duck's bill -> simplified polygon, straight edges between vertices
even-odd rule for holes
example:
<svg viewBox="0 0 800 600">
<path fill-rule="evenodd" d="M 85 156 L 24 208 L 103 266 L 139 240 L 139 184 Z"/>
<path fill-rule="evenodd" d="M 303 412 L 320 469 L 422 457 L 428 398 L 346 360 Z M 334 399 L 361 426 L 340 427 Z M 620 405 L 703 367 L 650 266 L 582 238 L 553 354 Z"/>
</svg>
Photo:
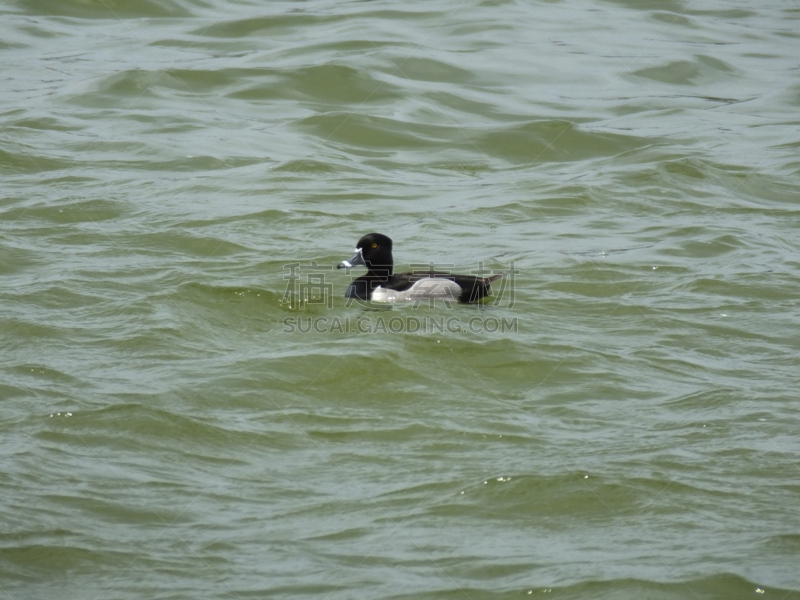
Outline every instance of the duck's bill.
<svg viewBox="0 0 800 600">
<path fill-rule="evenodd" d="M 365 265 L 365 264 L 361 249 L 356 249 L 354 255 L 349 259 L 342 262 L 337 265 L 337 269 L 347 268 L 351 268 L 355 266 L 361 265 Z"/>
</svg>

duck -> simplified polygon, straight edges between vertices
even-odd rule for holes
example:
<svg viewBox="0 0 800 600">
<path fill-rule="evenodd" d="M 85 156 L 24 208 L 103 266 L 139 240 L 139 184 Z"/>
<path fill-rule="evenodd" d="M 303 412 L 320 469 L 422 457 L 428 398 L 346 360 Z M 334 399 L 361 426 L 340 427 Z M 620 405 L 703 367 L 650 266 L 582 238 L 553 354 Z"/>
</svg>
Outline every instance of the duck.
<svg viewBox="0 0 800 600">
<path fill-rule="evenodd" d="M 475 303 L 492 294 L 490 284 L 502 277 L 502 273 L 483 278 L 471 275 L 462 275 L 441 271 L 434 271 L 432 266 L 427 270 L 405 273 L 394 273 L 392 241 L 388 236 L 378 233 L 370 233 L 365 235 L 357 242 L 355 251 L 352 257 L 338 264 L 337 269 L 365 266 L 368 273 L 353 280 L 346 291 L 345 297 L 358 300 L 385 303 L 391 303 L 409 300 L 440 299 L 468 303 Z"/>
</svg>

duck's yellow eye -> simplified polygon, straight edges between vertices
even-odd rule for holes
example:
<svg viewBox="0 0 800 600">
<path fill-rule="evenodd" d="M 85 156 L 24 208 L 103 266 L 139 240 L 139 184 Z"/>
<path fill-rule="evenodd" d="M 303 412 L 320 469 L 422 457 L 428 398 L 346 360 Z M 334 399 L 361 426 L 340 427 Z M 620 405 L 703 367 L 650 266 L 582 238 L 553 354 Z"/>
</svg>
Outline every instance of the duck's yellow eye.
<svg viewBox="0 0 800 600">
<path fill-rule="evenodd" d="M 378 244 L 377 243 L 373 243 L 371 247 L 374 249 L 378 247 Z"/>
</svg>

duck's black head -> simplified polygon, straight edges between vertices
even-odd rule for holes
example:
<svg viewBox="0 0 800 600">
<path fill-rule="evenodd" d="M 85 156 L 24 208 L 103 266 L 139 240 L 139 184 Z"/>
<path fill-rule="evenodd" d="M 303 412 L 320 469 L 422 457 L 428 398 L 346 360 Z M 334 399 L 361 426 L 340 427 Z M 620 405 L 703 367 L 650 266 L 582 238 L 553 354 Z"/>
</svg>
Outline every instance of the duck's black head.
<svg viewBox="0 0 800 600">
<path fill-rule="evenodd" d="M 357 243 L 355 253 L 350 259 L 340 263 L 336 268 L 348 268 L 359 265 L 363 265 L 367 267 L 369 273 L 388 277 L 392 275 L 393 271 L 392 240 L 388 237 L 379 233 L 370 233 L 363 236 Z"/>
</svg>

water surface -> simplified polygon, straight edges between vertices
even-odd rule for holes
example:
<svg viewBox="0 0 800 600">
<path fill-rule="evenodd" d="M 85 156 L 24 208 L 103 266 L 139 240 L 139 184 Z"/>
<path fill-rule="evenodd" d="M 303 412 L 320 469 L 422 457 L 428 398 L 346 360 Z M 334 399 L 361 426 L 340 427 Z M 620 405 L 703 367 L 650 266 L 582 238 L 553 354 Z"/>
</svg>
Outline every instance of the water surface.
<svg viewBox="0 0 800 600">
<path fill-rule="evenodd" d="M 385 2 L 35 2 L 8 2 L 1 10 L 0 289 L 0 577 L 3 598 L 519 598 L 800 598 L 800 421 L 797 405 L 800 301 L 800 128 L 800 9 L 789 2 L 582 1 L 389 3 Z M 391 235 L 399 267 L 435 262 L 455 271 L 506 272 L 506 283 L 484 306 L 398 306 L 386 311 L 349 304 L 342 295 L 353 274 L 333 269 L 370 230 Z"/>
</svg>

